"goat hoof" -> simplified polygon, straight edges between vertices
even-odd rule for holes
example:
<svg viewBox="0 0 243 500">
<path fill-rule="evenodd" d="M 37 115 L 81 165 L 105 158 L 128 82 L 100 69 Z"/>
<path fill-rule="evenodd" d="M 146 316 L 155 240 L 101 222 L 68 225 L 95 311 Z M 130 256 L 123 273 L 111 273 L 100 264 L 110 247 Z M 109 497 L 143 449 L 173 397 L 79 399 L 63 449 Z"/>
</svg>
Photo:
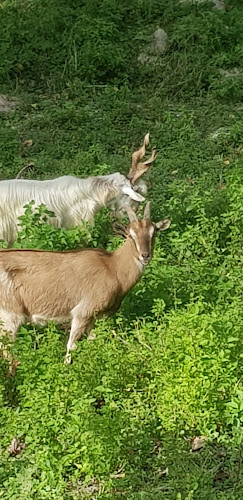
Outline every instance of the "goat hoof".
<svg viewBox="0 0 243 500">
<path fill-rule="evenodd" d="M 72 363 L 71 354 L 67 354 L 64 361 L 64 365 L 67 365 Z"/>
</svg>

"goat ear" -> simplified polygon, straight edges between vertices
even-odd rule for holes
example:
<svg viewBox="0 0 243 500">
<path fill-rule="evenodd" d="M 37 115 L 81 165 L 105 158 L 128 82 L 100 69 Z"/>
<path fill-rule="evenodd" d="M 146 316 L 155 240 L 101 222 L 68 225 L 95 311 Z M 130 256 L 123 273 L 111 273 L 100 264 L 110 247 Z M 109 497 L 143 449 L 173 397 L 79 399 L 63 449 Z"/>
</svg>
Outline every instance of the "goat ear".
<svg viewBox="0 0 243 500">
<path fill-rule="evenodd" d="M 128 237 L 127 236 L 127 228 L 123 225 L 119 223 L 115 222 L 114 222 L 112 226 L 115 234 L 120 236 L 124 238 Z"/>
<path fill-rule="evenodd" d="M 127 195 L 129 196 L 129 198 L 135 201 L 141 202 L 145 200 L 145 198 L 134 190 L 133 188 L 128 186 L 124 186 L 123 188 L 122 186 L 122 192 Z"/>
<path fill-rule="evenodd" d="M 156 229 L 159 230 L 164 230 L 168 229 L 171 223 L 172 222 L 168 219 L 163 219 L 165 220 L 160 221 L 155 224 Z"/>
</svg>

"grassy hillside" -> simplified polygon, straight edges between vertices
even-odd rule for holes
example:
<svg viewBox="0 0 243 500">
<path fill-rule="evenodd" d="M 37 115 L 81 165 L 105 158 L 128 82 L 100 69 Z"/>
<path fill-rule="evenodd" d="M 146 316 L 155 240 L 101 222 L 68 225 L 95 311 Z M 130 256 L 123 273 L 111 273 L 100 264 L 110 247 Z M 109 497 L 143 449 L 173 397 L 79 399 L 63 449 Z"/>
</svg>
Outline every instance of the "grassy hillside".
<svg viewBox="0 0 243 500">
<path fill-rule="evenodd" d="M 23 165 L 32 165 L 25 178 L 49 178 L 68 173 L 81 176 L 129 171 L 131 152 L 139 145 L 148 130 L 159 154 L 147 177 L 154 221 L 167 216 L 172 220 L 171 228 L 157 238 L 154 258 L 140 282 L 127 296 L 120 311 L 114 318 L 97 322 L 94 342 L 83 339 L 74 354 L 72 366 L 63 367 L 68 332 L 53 323 L 44 328 L 22 327 L 12 351 L 20 361 L 15 378 L 9 378 L 6 363 L 0 359 L 0 498 L 52 500 L 125 498 L 135 500 L 237 500 L 242 498 L 242 422 L 243 418 L 242 357 L 243 108 L 242 103 L 243 8 L 240 1 L 228 1 L 226 11 L 216 11 L 210 2 L 197 3 L 159 0 L 107 1 L 3 0 L 0 7 L 1 34 L 0 65 L 1 92 L 18 100 L 15 111 L 0 114 L 0 179 L 15 177 Z M 56 230 L 42 223 L 27 210 L 16 246 L 61 249 L 98 245 L 112 250 L 122 243 L 112 235 L 110 215 L 104 209 L 90 233 L 79 228 Z M 154 65 L 141 65 L 137 58 L 151 41 L 158 25 L 168 33 L 167 48 Z M 15 435 L 27 446 L 19 455 L 10 457 L 7 449 Z M 191 452 L 193 437 L 201 435 L 208 439 L 199 451 Z M 26 147 L 27 139 L 34 142 Z"/>
</svg>

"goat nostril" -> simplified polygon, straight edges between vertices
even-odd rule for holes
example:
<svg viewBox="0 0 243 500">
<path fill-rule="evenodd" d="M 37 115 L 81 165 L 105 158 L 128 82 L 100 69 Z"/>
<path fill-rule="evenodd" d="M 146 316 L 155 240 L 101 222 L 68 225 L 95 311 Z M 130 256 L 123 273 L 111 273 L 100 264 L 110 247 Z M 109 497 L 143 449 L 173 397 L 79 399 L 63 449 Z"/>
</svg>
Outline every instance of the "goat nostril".
<svg viewBox="0 0 243 500">
<path fill-rule="evenodd" d="M 145 259 L 149 258 L 149 253 L 142 253 L 142 257 Z"/>
</svg>

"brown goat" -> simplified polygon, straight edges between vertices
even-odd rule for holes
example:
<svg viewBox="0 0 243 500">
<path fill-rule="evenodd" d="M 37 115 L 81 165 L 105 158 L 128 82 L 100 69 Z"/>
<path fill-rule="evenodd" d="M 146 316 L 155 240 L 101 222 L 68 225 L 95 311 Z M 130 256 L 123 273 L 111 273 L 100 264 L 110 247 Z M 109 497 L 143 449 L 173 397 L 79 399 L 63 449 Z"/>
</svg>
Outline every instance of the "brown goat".
<svg viewBox="0 0 243 500">
<path fill-rule="evenodd" d="M 126 237 L 124 244 L 118 249 L 111 253 L 101 249 L 86 249 L 78 251 L 60 252 L 53 252 L 33 250 L 0 250 L 0 312 L 1 334 L 8 331 L 14 341 L 19 325 L 29 322 L 41 324 L 49 320 L 60 322 L 71 319 L 71 329 L 67 347 L 65 362 L 69 363 L 71 359 L 70 351 L 76 348 L 75 342 L 81 338 L 84 333 L 89 333 L 93 326 L 95 318 L 115 313 L 119 308 L 126 293 L 138 282 L 153 254 L 154 239 L 157 231 L 167 229 L 171 222 L 166 219 L 155 224 L 150 221 L 150 201 L 145 208 L 143 219 L 139 221 L 131 208 L 126 208 L 131 223 L 126 227 L 117 224 L 116 229 Z"/>
</svg>

